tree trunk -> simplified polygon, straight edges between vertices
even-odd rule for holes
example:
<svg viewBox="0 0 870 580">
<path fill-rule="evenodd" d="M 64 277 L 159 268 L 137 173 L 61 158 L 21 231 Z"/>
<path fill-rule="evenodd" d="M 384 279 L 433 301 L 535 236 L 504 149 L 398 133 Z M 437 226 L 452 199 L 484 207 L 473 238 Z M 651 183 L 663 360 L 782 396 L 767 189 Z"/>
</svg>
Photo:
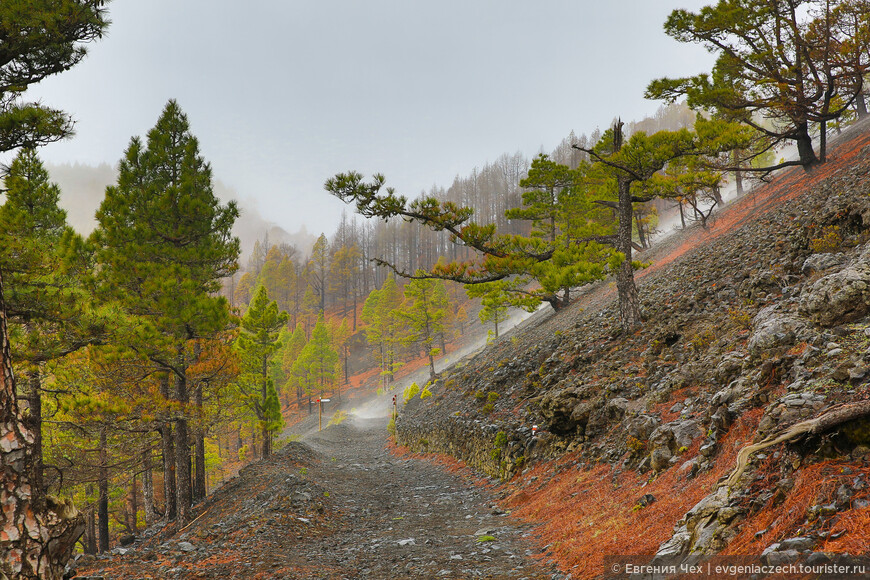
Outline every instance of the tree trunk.
<svg viewBox="0 0 870 580">
<path fill-rule="evenodd" d="M 97 554 L 96 520 L 96 515 L 92 505 L 88 510 L 87 517 L 86 530 L 84 546 L 84 553 L 93 555 Z M 89 484 L 88 491 L 89 495 L 93 493 L 93 487 Z"/>
<path fill-rule="evenodd" d="M 826 160 L 827 131 L 827 122 L 828 121 L 824 120 L 819 123 L 820 136 L 819 155 L 819 162 L 824 163 Z"/>
<path fill-rule="evenodd" d="M 867 105 L 865 99 L 865 94 L 863 91 L 857 94 L 856 101 L 856 105 L 857 115 L 860 120 L 868 115 Z"/>
<path fill-rule="evenodd" d="M 808 125 L 805 121 L 802 125 L 798 126 L 795 139 L 797 145 L 800 161 L 804 166 L 806 168 L 816 163 L 818 160 L 814 151 L 811 138 L 808 129 Z"/>
<path fill-rule="evenodd" d="M 195 503 L 204 499 L 207 492 L 206 485 L 205 444 L 204 440 L 205 434 L 205 429 L 203 423 L 203 390 L 202 381 L 197 381 L 194 394 L 194 401 L 197 411 L 197 425 L 195 431 L 195 451 L 196 467 L 193 494 L 193 499 Z M 195 354 L 196 360 L 200 360 L 201 348 L 198 341 L 195 346 Z"/>
<path fill-rule="evenodd" d="M 41 378 L 38 370 L 28 372 L 28 401 L 29 411 L 28 424 L 33 435 L 33 463 L 31 481 L 36 494 L 41 496 L 45 494 L 43 475 L 43 451 L 42 418 Z"/>
<path fill-rule="evenodd" d="M 640 214 L 635 214 L 635 223 L 641 247 L 645 249 L 649 247 L 646 238 L 642 221 Z"/>
<path fill-rule="evenodd" d="M 108 467 L 106 426 L 101 426 L 100 431 L 99 456 L 100 463 L 98 473 L 98 519 L 99 541 L 99 552 L 102 553 L 109 550 L 109 521 L 108 498 Z"/>
<path fill-rule="evenodd" d="M 136 474 L 134 473 L 131 478 L 130 502 L 131 522 L 131 534 L 138 534 L 138 512 L 139 506 Z"/>
<path fill-rule="evenodd" d="M 171 418 L 167 418 L 162 423 L 159 429 L 161 434 L 163 463 L 163 476 L 165 505 L 164 514 L 168 520 L 175 520 L 177 516 L 176 471 L 176 457 Z M 169 388 L 169 375 L 165 375 L 160 378 L 161 393 L 167 401 L 170 397 Z"/>
<path fill-rule="evenodd" d="M 739 198 L 743 193 L 743 178 L 742 171 L 738 170 L 734 172 L 735 176 L 735 180 L 736 194 Z M 739 167 L 740 155 L 738 150 L 734 150 L 733 155 L 734 164 Z"/>
<path fill-rule="evenodd" d="M 618 188 L 618 207 L 619 223 L 617 233 L 617 250 L 625 256 L 617 272 L 618 303 L 621 327 L 624 332 L 631 332 L 641 325 L 642 319 L 632 263 L 632 217 L 633 211 L 632 198 L 630 189 L 631 181 L 627 175 L 621 175 L 617 178 Z M 614 148 L 617 152 L 622 146 L 622 125 L 621 121 L 614 125 Z"/>
<path fill-rule="evenodd" d="M 77 541 L 85 530 L 85 519 L 77 511 L 71 502 L 63 502 L 47 497 L 32 482 L 34 461 L 33 452 L 34 435 L 25 424 L 18 408 L 14 376 L 12 372 L 2 280 L 0 274 L 0 504 L 3 508 L 0 512 L 0 573 L 12 578 L 29 579 L 60 580 Z"/>
<path fill-rule="evenodd" d="M 686 229 L 686 223 L 684 209 L 684 205 L 681 199 L 678 203 L 679 207 L 680 216 L 682 229 Z"/>
<path fill-rule="evenodd" d="M 149 441 L 145 443 L 141 454 L 141 458 L 143 467 L 142 476 L 143 504 L 145 523 L 148 527 L 156 521 L 154 503 L 153 475 L 152 466 L 152 455 Z"/>
<path fill-rule="evenodd" d="M 183 523 L 189 521 L 189 509 L 191 505 L 191 481 L 189 431 L 189 426 L 186 414 L 183 410 L 176 419 L 175 437 L 176 485 L 177 508 L 179 520 Z M 183 406 L 190 402 L 187 386 L 187 377 L 182 374 L 175 374 L 175 399 Z M 183 354 L 179 348 L 180 368 L 184 369 Z"/>
</svg>

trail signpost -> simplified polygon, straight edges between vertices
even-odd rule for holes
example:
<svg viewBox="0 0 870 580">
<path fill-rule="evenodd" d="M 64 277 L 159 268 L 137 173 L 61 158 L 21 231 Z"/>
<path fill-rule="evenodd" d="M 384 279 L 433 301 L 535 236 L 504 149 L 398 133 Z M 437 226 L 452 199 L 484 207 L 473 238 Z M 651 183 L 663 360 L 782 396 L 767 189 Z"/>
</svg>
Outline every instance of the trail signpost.
<svg viewBox="0 0 870 580">
<path fill-rule="evenodd" d="M 326 398 L 319 398 L 318 396 L 317 400 L 319 411 L 319 431 L 322 430 L 322 423 L 323 403 L 326 402 L 330 402 L 330 399 Z"/>
</svg>

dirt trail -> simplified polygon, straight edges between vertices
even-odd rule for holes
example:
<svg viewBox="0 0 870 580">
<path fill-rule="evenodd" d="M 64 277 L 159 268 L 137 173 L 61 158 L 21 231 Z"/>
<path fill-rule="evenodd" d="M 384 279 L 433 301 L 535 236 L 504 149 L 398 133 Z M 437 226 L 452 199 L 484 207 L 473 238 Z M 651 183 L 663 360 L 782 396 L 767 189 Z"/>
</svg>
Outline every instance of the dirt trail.
<svg viewBox="0 0 870 580">
<path fill-rule="evenodd" d="M 357 419 L 351 424 L 346 423 L 310 437 L 307 441 L 323 458 L 310 469 L 310 476 L 335 492 L 335 505 L 349 526 L 308 550 L 308 558 L 315 558 L 344 577 L 361 578 L 550 578 L 554 571 L 545 570 L 529 558 L 533 548 L 524 536 L 529 535 L 497 509 L 488 490 L 461 476 L 447 472 L 440 466 L 418 459 L 396 457 L 384 448 L 385 419 Z M 493 537 L 492 541 L 479 541 L 484 536 Z"/>
<path fill-rule="evenodd" d="M 561 577 L 552 566 L 544 566 L 531 557 L 534 549 L 529 532 L 497 508 L 489 487 L 423 459 L 397 456 L 385 448 L 386 418 L 368 419 L 353 418 L 283 448 L 268 460 L 251 464 L 194 510 L 197 519 L 181 530 L 152 530 L 129 548 L 117 549 L 110 555 L 78 561 L 79 577 L 113 579 L 203 579 L 207 578 L 282 579 L 396 579 L 400 578 L 451 579 L 548 579 Z"/>
</svg>

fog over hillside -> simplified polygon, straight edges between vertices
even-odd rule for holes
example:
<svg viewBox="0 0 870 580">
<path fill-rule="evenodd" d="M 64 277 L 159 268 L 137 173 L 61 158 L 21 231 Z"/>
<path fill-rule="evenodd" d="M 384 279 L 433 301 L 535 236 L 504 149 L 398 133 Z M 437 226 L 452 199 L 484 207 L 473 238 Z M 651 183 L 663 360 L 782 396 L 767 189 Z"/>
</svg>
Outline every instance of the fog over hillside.
<svg viewBox="0 0 870 580">
<path fill-rule="evenodd" d="M 115 183 L 117 179 L 117 170 L 106 163 L 95 166 L 80 164 L 57 164 L 45 163 L 46 168 L 54 182 L 61 188 L 61 205 L 67 212 L 69 222 L 75 230 L 84 235 L 89 234 L 96 226 L 95 214 L 104 196 L 106 187 Z M 304 225 L 295 233 L 288 232 L 279 225 L 264 218 L 254 198 L 241 198 L 237 191 L 218 180 L 214 180 L 215 194 L 224 202 L 234 199 L 238 202 L 241 214 L 234 227 L 234 234 L 240 238 L 242 247 L 242 256 L 249 255 L 255 240 L 262 239 L 266 234 L 272 243 L 288 242 L 297 246 L 302 254 L 306 254 L 319 233 L 308 232 Z"/>
</svg>

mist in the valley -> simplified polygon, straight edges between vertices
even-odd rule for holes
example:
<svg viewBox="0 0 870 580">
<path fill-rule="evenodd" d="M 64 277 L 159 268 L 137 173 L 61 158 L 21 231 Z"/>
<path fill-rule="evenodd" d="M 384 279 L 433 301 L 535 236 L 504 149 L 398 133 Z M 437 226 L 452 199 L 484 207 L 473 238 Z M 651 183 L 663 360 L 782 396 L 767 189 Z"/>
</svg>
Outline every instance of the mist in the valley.
<svg viewBox="0 0 870 580">
<path fill-rule="evenodd" d="M 117 170 L 108 164 L 93 165 L 79 164 L 58 164 L 46 163 L 45 165 L 52 181 L 57 183 L 61 190 L 60 204 L 67 212 L 68 223 L 79 233 L 87 236 L 97 225 L 95 215 L 104 197 L 106 187 L 117 183 Z M 296 232 L 289 232 L 280 225 L 264 217 L 255 199 L 240 196 L 237 191 L 217 179 L 212 182 L 215 194 L 224 203 L 236 199 L 241 213 L 234 225 L 233 232 L 240 239 L 242 257 L 249 255 L 256 240 L 263 240 L 266 236 L 271 244 L 290 243 L 299 249 L 301 254 L 306 254 L 320 232 L 309 232 L 303 224 Z"/>
</svg>

